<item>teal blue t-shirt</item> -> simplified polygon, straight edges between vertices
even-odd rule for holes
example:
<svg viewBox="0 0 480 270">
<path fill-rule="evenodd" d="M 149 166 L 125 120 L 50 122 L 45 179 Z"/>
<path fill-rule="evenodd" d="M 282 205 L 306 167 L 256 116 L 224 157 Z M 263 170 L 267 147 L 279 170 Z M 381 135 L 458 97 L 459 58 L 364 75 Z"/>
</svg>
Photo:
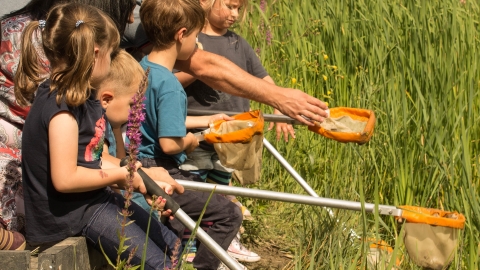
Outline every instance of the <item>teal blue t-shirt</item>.
<svg viewBox="0 0 480 270">
<path fill-rule="evenodd" d="M 186 137 L 186 128 L 185 124 L 187 113 L 187 98 L 182 86 L 170 70 L 162 66 L 149 61 L 146 56 L 139 62 L 144 69 L 150 68 L 148 79 L 148 87 L 146 91 L 145 109 L 146 115 L 146 119 L 143 123 L 140 129 L 142 136 L 142 142 L 139 148 L 139 159 L 146 158 L 171 158 L 178 164 L 182 164 L 186 158 L 186 154 L 183 152 L 173 155 L 168 155 L 163 152 L 159 143 L 159 138 L 166 137 Z"/>
</svg>

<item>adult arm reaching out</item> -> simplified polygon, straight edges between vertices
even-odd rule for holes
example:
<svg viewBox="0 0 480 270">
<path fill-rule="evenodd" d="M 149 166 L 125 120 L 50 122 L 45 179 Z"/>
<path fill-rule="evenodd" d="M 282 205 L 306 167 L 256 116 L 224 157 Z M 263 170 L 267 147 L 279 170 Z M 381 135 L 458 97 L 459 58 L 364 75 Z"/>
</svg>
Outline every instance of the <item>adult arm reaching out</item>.
<svg viewBox="0 0 480 270">
<path fill-rule="evenodd" d="M 246 98 L 267 104 L 277 109 L 284 114 L 308 125 L 315 125 L 302 116 L 321 122 L 328 114 L 324 111 L 328 108 L 325 103 L 297 89 L 279 87 L 264 80 L 251 75 L 224 57 L 208 52 L 197 49 L 188 60 L 180 61 L 176 61 L 175 68 L 190 74 L 215 89 L 220 89 L 225 92 L 234 95 Z M 148 45 L 148 40 L 140 22 L 138 5 L 134 10 L 134 22 L 127 27 L 125 34 L 122 40 L 122 48 L 135 47 L 140 49 L 135 51 L 137 59 L 149 53 L 152 47 Z"/>
<path fill-rule="evenodd" d="M 234 95 L 250 99 L 267 104 L 277 109 L 283 113 L 307 125 L 313 125 L 315 124 L 305 119 L 303 116 L 322 123 L 327 114 L 325 111 L 328 107 L 325 103 L 299 90 L 295 89 L 279 87 L 264 80 L 253 76 L 249 74 L 225 58 L 221 56 L 201 50 L 197 49 L 188 60 L 176 62 L 175 68 L 190 74 L 215 89 L 221 89 L 225 92 Z"/>
</svg>

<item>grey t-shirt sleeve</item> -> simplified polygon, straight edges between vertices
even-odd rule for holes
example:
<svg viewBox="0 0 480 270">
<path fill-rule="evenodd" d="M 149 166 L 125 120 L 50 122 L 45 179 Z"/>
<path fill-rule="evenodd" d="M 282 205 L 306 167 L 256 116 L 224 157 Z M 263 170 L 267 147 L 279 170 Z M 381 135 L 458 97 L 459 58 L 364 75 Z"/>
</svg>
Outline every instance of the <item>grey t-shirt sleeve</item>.
<svg viewBox="0 0 480 270">
<path fill-rule="evenodd" d="M 241 42 L 244 49 L 245 57 L 247 61 L 247 72 L 254 76 L 258 78 L 263 78 L 269 75 L 263 66 L 259 58 L 253 49 L 250 45 L 243 37 L 239 36 L 239 41 Z"/>
<path fill-rule="evenodd" d="M 140 6 L 138 5 L 134 8 L 134 23 L 127 25 L 124 35 L 122 38 L 120 46 L 123 48 L 135 47 L 139 47 L 145 44 L 149 41 L 147 37 L 144 29 L 141 23 L 140 18 L 139 12 Z M 141 1 L 137 1 L 137 4 L 141 3 Z"/>
</svg>

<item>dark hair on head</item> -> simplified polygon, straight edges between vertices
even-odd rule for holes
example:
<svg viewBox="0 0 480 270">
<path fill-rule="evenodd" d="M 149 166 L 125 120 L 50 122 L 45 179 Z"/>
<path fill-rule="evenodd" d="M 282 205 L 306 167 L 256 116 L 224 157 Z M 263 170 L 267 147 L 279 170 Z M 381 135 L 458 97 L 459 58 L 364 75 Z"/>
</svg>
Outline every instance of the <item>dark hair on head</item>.
<svg viewBox="0 0 480 270">
<path fill-rule="evenodd" d="M 131 15 L 136 4 L 135 0 L 73 0 L 77 2 L 91 5 L 99 9 L 108 14 L 113 21 L 114 21 L 117 28 L 121 36 L 123 36 L 130 15 Z"/>
<path fill-rule="evenodd" d="M 203 28 L 205 20 L 205 13 L 198 0 L 144 0 L 141 5 L 140 12 L 141 21 L 147 36 L 157 49 L 165 49 L 175 43 L 175 35 L 181 28 L 185 27 L 187 30 L 186 35 L 188 35 L 195 30 Z"/>
<path fill-rule="evenodd" d="M 135 0 L 32 0 L 22 8 L 11 13 L 4 15 L 1 19 L 9 18 L 15 16 L 25 14 L 30 14 L 33 20 L 45 19 L 48 12 L 53 6 L 64 3 L 69 3 L 73 2 L 83 4 L 90 5 L 98 8 L 109 15 L 114 22 L 121 36 L 124 34 L 128 19 L 136 5 Z"/>
<path fill-rule="evenodd" d="M 116 27 L 112 20 L 105 13 L 94 7 L 76 3 L 57 5 L 48 13 L 44 30 L 42 31 L 43 47 L 45 54 L 51 65 L 51 91 L 57 90 L 57 104 L 63 99 L 70 106 L 77 106 L 83 104 L 90 95 L 90 79 L 95 65 L 95 46 L 100 47 L 100 53 L 106 53 L 110 48 L 114 49 L 118 48 L 120 37 Z M 27 105 L 33 100 L 33 96 L 39 83 L 43 80 L 38 72 L 39 68 L 39 61 L 31 39 L 32 35 L 39 25 L 37 21 L 32 21 L 25 29 L 22 36 L 22 49 L 18 68 L 15 78 L 15 94 L 17 101 L 20 105 Z"/>
<path fill-rule="evenodd" d="M 45 19 L 46 15 L 51 8 L 52 7 L 58 4 L 65 2 L 69 0 L 32 0 L 22 8 L 18 10 L 12 12 L 3 16 L 2 16 L 1 20 L 15 16 L 25 14 L 30 14 L 34 20 Z"/>
</svg>

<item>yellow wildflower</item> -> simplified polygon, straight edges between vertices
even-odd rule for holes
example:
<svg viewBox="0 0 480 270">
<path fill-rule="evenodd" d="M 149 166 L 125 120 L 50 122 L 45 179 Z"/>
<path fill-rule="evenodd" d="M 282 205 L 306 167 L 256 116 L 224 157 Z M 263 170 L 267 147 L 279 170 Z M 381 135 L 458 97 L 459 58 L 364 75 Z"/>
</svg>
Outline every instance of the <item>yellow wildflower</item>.
<svg viewBox="0 0 480 270">
<path fill-rule="evenodd" d="M 322 75 L 325 82 L 326 80 L 327 82 L 327 78 L 328 79 L 326 75 Z"/>
<path fill-rule="evenodd" d="M 323 57 L 325 61 L 328 59 L 328 55 L 327 54 L 323 54 Z"/>
<path fill-rule="evenodd" d="M 324 102 L 328 108 L 329 105 L 328 102 Z"/>
<path fill-rule="evenodd" d="M 327 95 L 331 95 L 332 93 L 332 91 L 327 91 Z"/>
<path fill-rule="evenodd" d="M 297 79 L 296 78 L 292 78 L 291 81 L 294 86 L 297 82 Z"/>
</svg>

